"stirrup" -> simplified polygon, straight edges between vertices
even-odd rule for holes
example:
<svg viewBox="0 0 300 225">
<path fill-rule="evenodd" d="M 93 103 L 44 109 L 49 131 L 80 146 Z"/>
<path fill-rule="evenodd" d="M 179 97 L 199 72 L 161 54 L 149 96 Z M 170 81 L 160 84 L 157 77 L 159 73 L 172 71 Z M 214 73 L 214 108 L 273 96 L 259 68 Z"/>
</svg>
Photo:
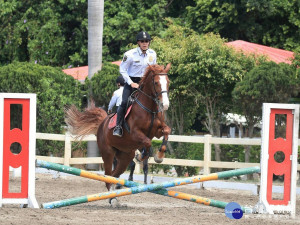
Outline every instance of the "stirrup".
<svg viewBox="0 0 300 225">
<path fill-rule="evenodd" d="M 114 128 L 113 133 L 114 136 L 122 137 L 123 133 L 122 127 L 119 125 L 118 125 Z"/>
</svg>

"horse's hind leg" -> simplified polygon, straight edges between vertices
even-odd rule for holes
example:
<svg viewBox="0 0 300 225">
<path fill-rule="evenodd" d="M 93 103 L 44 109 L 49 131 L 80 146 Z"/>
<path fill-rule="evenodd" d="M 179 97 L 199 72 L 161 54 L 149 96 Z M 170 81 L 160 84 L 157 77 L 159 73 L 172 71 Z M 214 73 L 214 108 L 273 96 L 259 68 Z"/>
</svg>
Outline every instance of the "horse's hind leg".
<svg viewBox="0 0 300 225">
<path fill-rule="evenodd" d="M 132 160 L 129 166 L 130 168 L 130 174 L 128 180 L 133 181 L 133 174 L 135 169 L 136 163 Z"/>
<path fill-rule="evenodd" d="M 113 164 L 113 168 L 112 166 L 113 170 L 116 168 L 117 162 L 116 158 L 114 156 Z"/>
<path fill-rule="evenodd" d="M 133 159 L 135 153 L 134 152 L 134 151 L 130 154 L 119 151 L 117 151 L 116 154 L 117 163 L 116 167 L 112 172 L 112 176 L 117 178 L 121 177 L 119 176 L 124 173 L 124 172 L 127 168 L 129 164 Z M 119 206 L 119 202 L 118 202 L 117 198 L 112 198 L 108 200 L 113 207 L 117 207 Z M 110 189 L 114 189 L 115 185 L 114 185 L 110 187 Z"/>
<path fill-rule="evenodd" d="M 133 150 L 131 153 L 127 153 L 119 151 L 117 151 L 116 156 L 118 162 L 115 170 L 113 171 L 112 176 L 116 177 L 117 179 L 121 174 L 125 173 L 124 172 L 127 168 L 130 163 L 133 160 L 135 153 Z"/>
<path fill-rule="evenodd" d="M 115 171 L 118 165 L 118 163 L 116 159 L 115 158 L 115 151 L 106 149 L 106 151 L 103 151 L 102 149 L 102 156 L 104 163 L 105 175 L 112 176 L 113 176 L 113 171 Z M 114 191 L 117 185 L 109 183 L 105 183 L 106 186 L 108 191 Z M 111 198 L 110 200 L 109 198 L 109 203 L 114 207 L 118 207 L 118 202 L 116 198 Z"/>
<path fill-rule="evenodd" d="M 102 158 L 104 162 L 104 165 L 105 175 L 112 176 L 113 173 L 112 168 L 114 160 L 115 153 L 116 152 L 111 149 L 110 151 L 107 149 L 105 149 L 106 150 L 105 152 L 102 148 L 101 150 Z M 108 183 L 106 183 L 106 188 L 107 186 L 108 191 L 110 191 L 112 184 Z M 114 169 L 115 171 L 115 168 Z"/>
<path fill-rule="evenodd" d="M 144 184 L 147 184 L 147 180 L 148 168 L 148 159 L 147 159 L 143 161 L 143 165 L 144 179 Z"/>
</svg>

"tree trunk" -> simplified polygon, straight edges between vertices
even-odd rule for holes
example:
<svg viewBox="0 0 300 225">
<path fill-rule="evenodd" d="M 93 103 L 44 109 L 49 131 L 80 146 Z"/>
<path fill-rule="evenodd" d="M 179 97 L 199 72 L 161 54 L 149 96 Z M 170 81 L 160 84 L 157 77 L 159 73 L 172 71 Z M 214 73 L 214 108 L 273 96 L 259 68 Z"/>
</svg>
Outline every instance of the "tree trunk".
<svg viewBox="0 0 300 225">
<path fill-rule="evenodd" d="M 219 119 L 215 119 L 214 124 L 214 133 L 215 133 L 217 137 L 221 137 L 221 127 L 219 121 Z M 218 144 L 214 144 L 215 150 L 215 161 L 221 161 L 221 155 L 222 151 L 220 145 Z M 221 171 L 220 167 L 219 169 L 218 167 L 217 171 Z"/>
<path fill-rule="evenodd" d="M 104 0 L 88 0 L 88 78 L 91 79 L 94 74 L 101 70 L 102 64 L 102 47 L 103 27 L 104 5 Z M 96 142 L 89 141 L 87 148 L 87 157 L 99 157 L 99 150 Z M 88 164 L 86 169 L 93 170 L 99 170 L 99 164 Z M 90 105 L 90 99 L 92 96 L 92 92 L 89 86 L 89 93 L 90 95 L 88 100 Z"/>
<path fill-rule="evenodd" d="M 215 161 L 221 161 L 221 149 L 219 144 L 214 144 L 215 150 Z"/>
</svg>

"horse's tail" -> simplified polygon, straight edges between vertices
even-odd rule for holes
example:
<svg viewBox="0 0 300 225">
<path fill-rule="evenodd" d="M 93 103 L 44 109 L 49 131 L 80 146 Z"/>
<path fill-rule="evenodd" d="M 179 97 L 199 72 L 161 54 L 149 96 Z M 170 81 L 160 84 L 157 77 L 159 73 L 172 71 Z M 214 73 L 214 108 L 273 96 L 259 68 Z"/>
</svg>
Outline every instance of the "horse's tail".
<svg viewBox="0 0 300 225">
<path fill-rule="evenodd" d="M 91 102 L 90 106 L 86 108 L 83 112 L 81 112 L 77 109 L 75 105 L 70 105 L 72 106 L 65 107 L 65 121 L 68 126 L 68 130 L 74 135 L 76 139 L 80 139 L 81 140 L 84 136 L 92 134 L 97 134 L 97 132 L 98 128 L 103 121 L 106 117 L 107 115 L 106 111 L 100 108 L 96 107 L 94 102 Z"/>
</svg>

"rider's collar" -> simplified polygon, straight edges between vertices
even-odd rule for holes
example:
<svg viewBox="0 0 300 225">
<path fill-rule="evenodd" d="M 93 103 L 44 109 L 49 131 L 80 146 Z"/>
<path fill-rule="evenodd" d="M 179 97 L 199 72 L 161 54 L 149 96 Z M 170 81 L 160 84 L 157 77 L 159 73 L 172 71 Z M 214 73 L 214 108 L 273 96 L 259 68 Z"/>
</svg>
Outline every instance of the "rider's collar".
<svg viewBox="0 0 300 225">
<path fill-rule="evenodd" d="M 140 56 L 144 53 L 143 52 L 140 47 L 137 47 L 137 50 Z M 148 51 L 148 50 L 147 48 L 145 55 L 147 55 Z"/>
</svg>

